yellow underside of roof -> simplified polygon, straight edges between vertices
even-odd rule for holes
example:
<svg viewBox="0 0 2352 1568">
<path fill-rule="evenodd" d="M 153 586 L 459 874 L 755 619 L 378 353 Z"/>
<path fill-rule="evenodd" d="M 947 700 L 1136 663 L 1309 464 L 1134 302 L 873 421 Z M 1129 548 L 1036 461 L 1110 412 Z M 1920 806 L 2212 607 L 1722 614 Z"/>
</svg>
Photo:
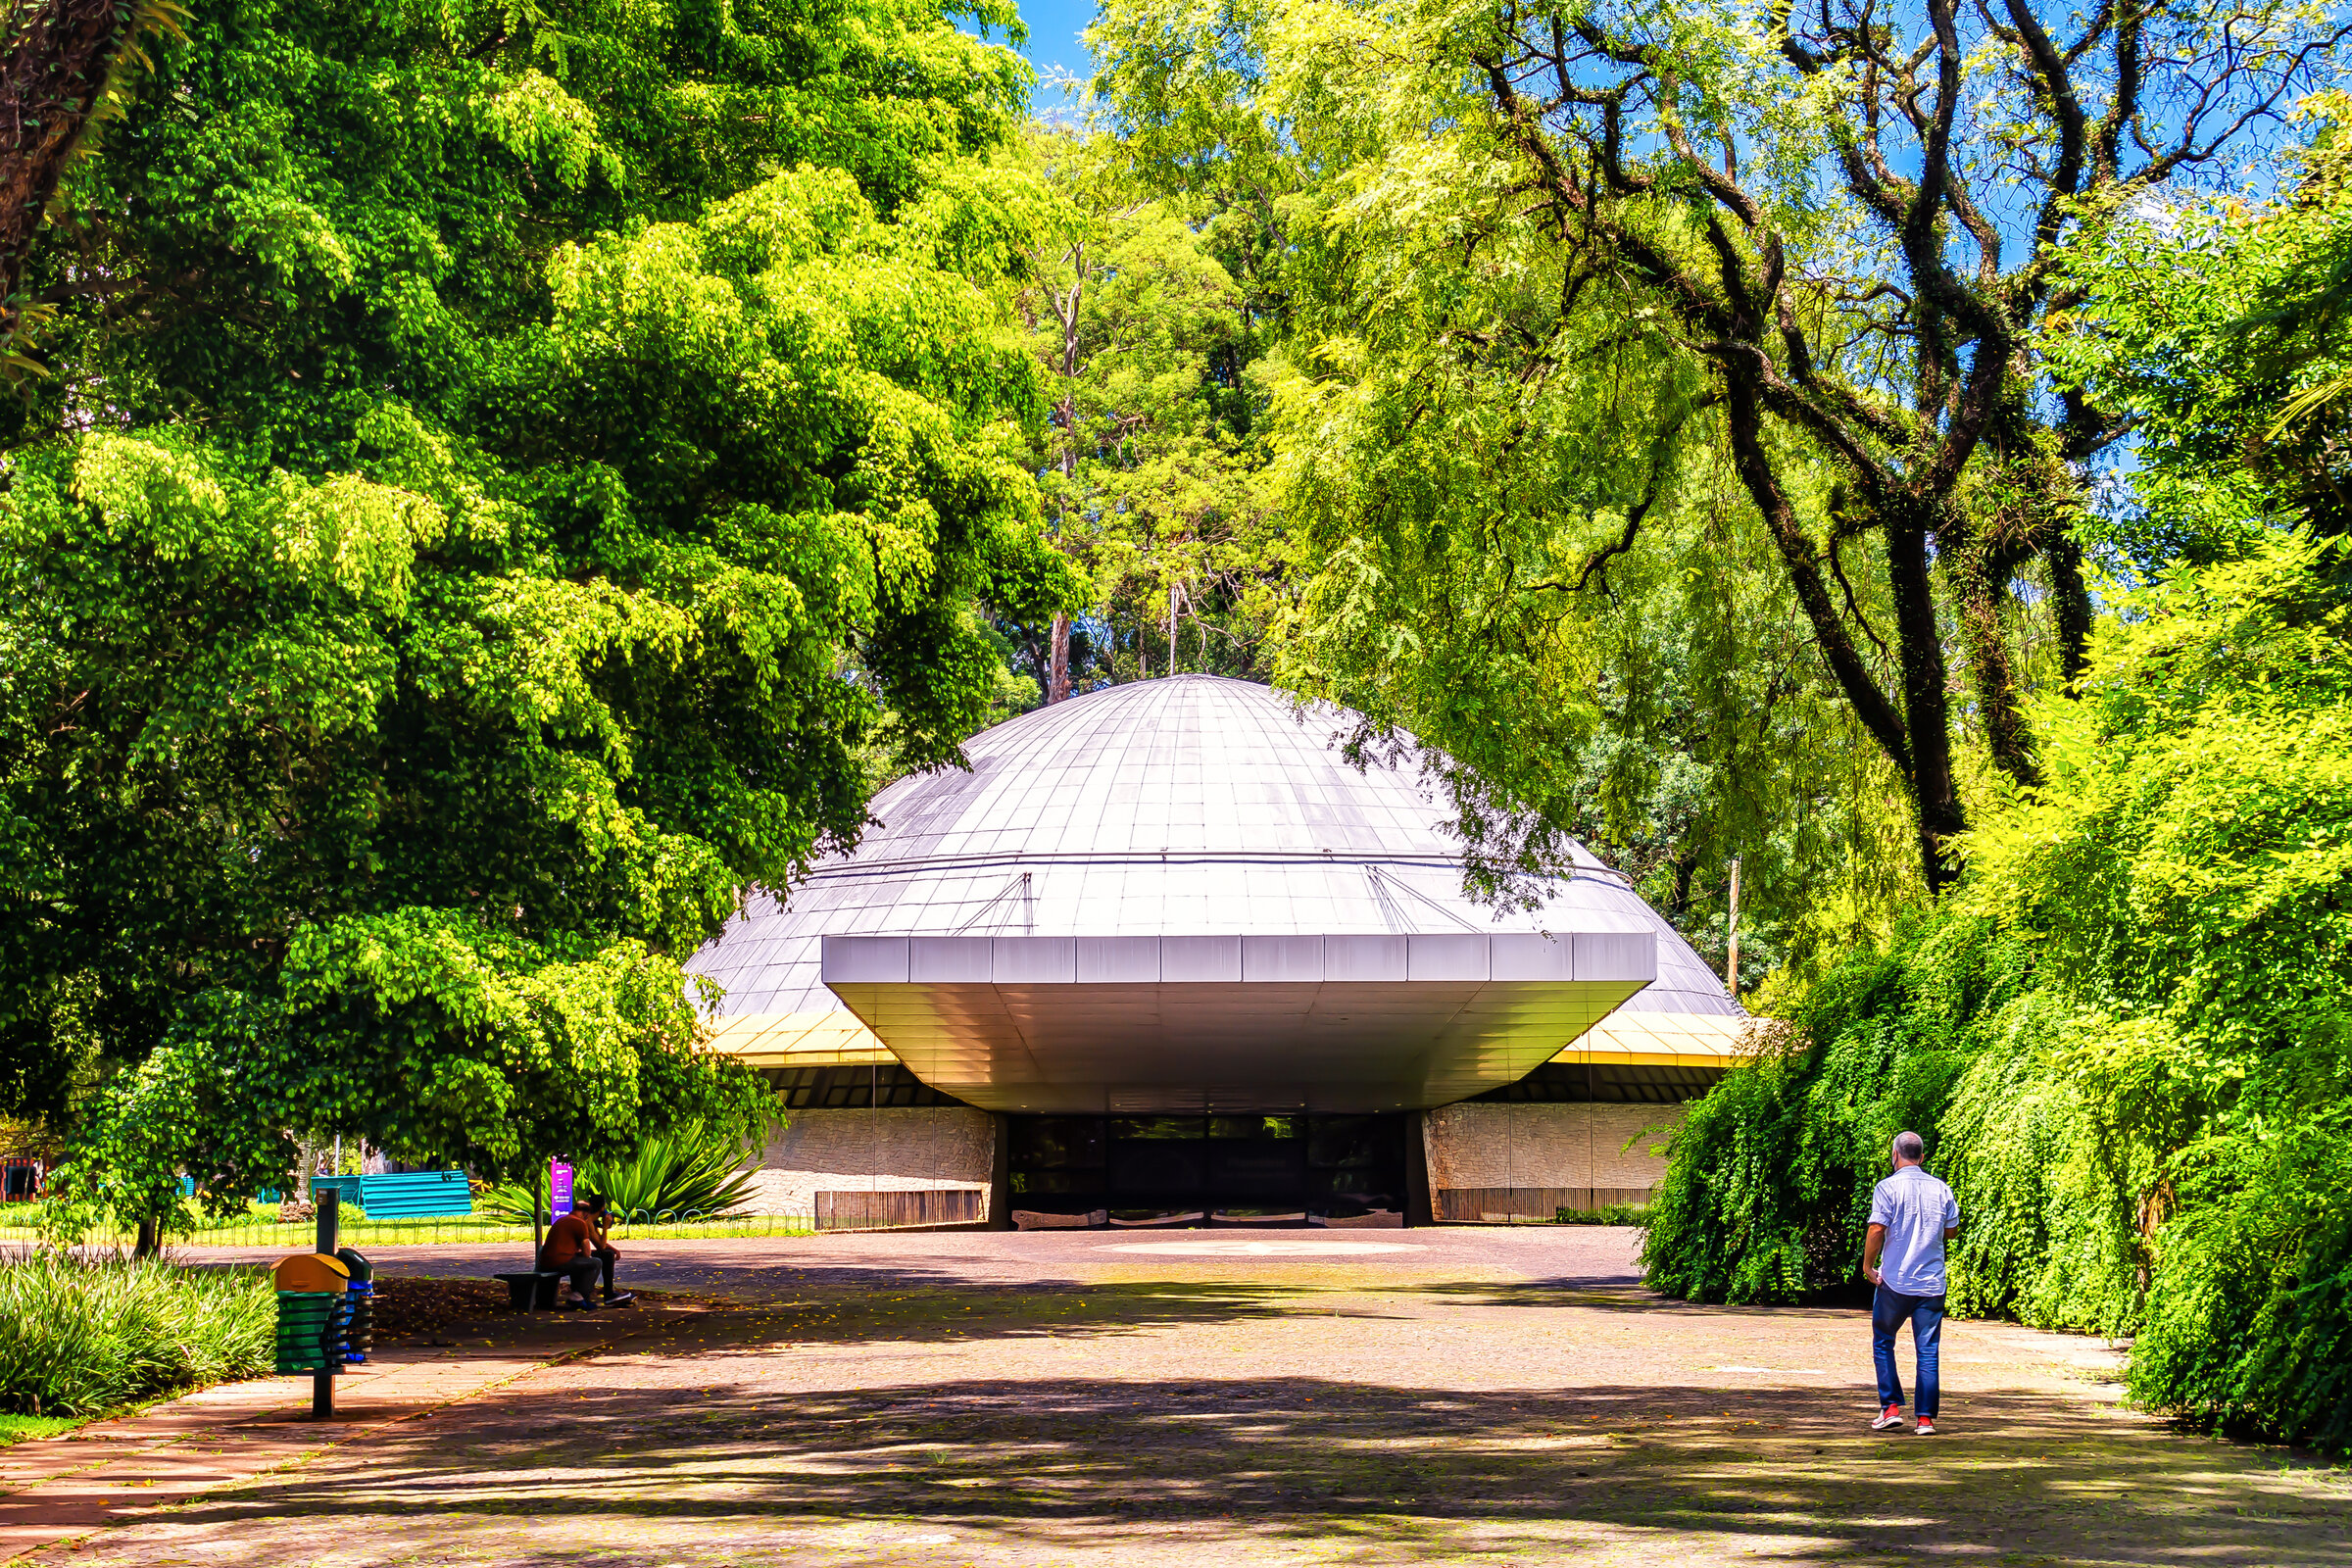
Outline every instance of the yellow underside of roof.
<svg viewBox="0 0 2352 1568">
<path fill-rule="evenodd" d="M 899 1058 L 854 1014 L 847 1011 L 809 1011 L 779 1014 L 744 1014 L 716 1020 L 710 1044 L 714 1050 L 739 1057 L 754 1067 L 764 1068 L 895 1064 Z"/>
<path fill-rule="evenodd" d="M 1743 1016 L 1618 1011 L 1592 1028 L 1552 1059 L 1569 1064 L 1677 1066 L 1729 1069 L 1752 1054 L 1742 1048 L 1742 1036 L 1751 1021 Z M 745 1014 L 716 1020 L 710 1044 L 714 1049 L 761 1068 L 894 1064 L 899 1059 L 855 1014 L 845 1011 L 811 1011 L 778 1014 Z"/>
<path fill-rule="evenodd" d="M 1753 1020 L 1743 1016 L 1620 1010 L 1593 1026 L 1553 1058 L 1554 1062 L 1575 1064 L 1677 1066 L 1727 1069 L 1748 1059 L 1753 1050 L 1743 1046 L 1743 1035 Z"/>
</svg>

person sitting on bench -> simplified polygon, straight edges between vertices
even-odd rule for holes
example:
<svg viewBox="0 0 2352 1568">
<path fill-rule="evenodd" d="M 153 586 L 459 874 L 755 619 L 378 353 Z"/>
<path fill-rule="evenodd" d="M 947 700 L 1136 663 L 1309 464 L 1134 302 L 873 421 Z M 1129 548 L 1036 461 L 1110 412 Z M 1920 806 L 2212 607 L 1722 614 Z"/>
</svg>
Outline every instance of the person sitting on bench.
<svg viewBox="0 0 2352 1568">
<path fill-rule="evenodd" d="M 616 1292 L 613 1276 L 618 1254 L 606 1234 L 607 1202 L 599 1194 L 587 1194 L 578 1208 L 557 1220 L 548 1233 L 538 1261 L 541 1269 L 566 1275 L 573 1296 L 569 1302 L 559 1300 L 558 1305 L 592 1309 L 596 1304 L 590 1289 L 601 1273 L 606 1306 L 622 1305 L 633 1299 L 632 1294 Z"/>
</svg>

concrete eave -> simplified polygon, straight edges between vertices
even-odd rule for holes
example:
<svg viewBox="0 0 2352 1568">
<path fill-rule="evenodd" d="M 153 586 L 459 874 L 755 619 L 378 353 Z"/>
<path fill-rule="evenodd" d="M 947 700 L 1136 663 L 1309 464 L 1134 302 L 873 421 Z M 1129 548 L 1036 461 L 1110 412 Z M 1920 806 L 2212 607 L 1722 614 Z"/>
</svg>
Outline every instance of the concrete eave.
<svg viewBox="0 0 2352 1568">
<path fill-rule="evenodd" d="M 1396 935 L 1093 937 L 825 936 L 822 943 L 823 981 L 920 1080 L 989 1110 L 1069 1114 L 1294 1109 L 1341 1113 L 1428 1108 L 1514 1082 L 1558 1054 L 1655 977 L 1655 938 L 1650 932 L 1399 934 Z"/>
</svg>

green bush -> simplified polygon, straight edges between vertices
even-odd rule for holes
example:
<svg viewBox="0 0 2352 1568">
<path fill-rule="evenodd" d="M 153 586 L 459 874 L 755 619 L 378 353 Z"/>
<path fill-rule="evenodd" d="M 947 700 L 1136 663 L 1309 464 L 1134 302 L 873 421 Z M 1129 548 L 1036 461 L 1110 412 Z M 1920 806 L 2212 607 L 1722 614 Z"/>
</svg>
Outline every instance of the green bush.
<svg viewBox="0 0 2352 1568">
<path fill-rule="evenodd" d="M 2235 561 L 2177 573 L 2101 629 L 2079 699 L 2042 702 L 2034 713 L 2043 787 L 2019 792 L 1971 838 L 1963 887 L 1883 951 L 1854 956 L 1794 1008 L 1789 1047 L 1730 1074 L 1677 1132 L 1645 1240 L 1644 1264 L 1655 1289 L 1706 1300 L 1788 1301 L 1854 1287 L 1868 1195 L 1895 1130 L 1917 1128 L 1963 1209 L 1949 1276 L 1953 1311 L 2135 1337 L 2130 1386 L 2141 1404 L 2217 1426 L 2352 1450 L 2352 578 L 2345 547 L 2295 535 Z"/>
<path fill-rule="evenodd" d="M 1644 1204 L 1616 1203 L 1590 1210 L 1561 1207 L 1556 1211 L 1555 1223 L 1566 1225 L 1617 1226 L 1639 1227 L 1647 1224 L 1647 1211 Z"/>
<path fill-rule="evenodd" d="M 1690 1299 L 1740 1303 L 1790 1302 L 1832 1296 L 1856 1287 L 1870 1190 L 1885 1172 L 1891 1136 L 1909 1127 L 1928 1137 L 1934 1163 L 1941 1112 L 1972 1061 L 2014 1036 L 2028 972 L 2025 947 L 1982 918 L 1914 923 L 1885 952 L 1868 954 L 1832 972 L 1801 1004 L 1788 1045 L 1734 1072 L 1696 1103 L 1672 1143 L 1668 1169 L 1650 1202 L 1643 1260 L 1652 1288 Z"/>
<path fill-rule="evenodd" d="M 246 1272 L 187 1268 L 159 1259 L 82 1261 L 63 1252 L 45 1250 L 0 1265 L 0 1410 L 30 1415 L 90 1415 L 146 1397 L 267 1371 L 273 1355 L 275 1298 L 268 1279 Z"/>
<path fill-rule="evenodd" d="M 2197 1414 L 2218 1427 L 2260 1436 L 2293 1437 L 2335 1453 L 2352 1452 L 2352 1115 L 2338 1108 L 2303 1126 L 2258 1142 L 2234 1141 L 2206 1152 L 2210 1165 L 2187 1178 L 2180 1214 L 2162 1230 L 2162 1265 L 2154 1275 L 2131 1368 L 2131 1392 L 2144 1404 Z"/>
</svg>

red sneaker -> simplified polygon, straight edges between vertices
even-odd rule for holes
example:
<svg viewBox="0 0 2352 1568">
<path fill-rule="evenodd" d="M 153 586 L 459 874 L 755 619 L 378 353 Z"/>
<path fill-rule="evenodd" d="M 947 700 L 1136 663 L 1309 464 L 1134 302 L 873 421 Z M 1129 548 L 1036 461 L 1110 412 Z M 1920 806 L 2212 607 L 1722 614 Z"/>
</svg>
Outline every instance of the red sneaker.
<svg viewBox="0 0 2352 1568">
<path fill-rule="evenodd" d="M 1882 1431 L 1902 1426 L 1902 1406 L 1895 1404 L 1888 1404 L 1871 1425 L 1872 1431 Z"/>
<path fill-rule="evenodd" d="M 1936 1429 L 1932 1418 L 1923 1417 L 1917 1423 L 1914 1429 L 1915 1435 L 1927 1436 L 1936 1434 Z"/>
</svg>

